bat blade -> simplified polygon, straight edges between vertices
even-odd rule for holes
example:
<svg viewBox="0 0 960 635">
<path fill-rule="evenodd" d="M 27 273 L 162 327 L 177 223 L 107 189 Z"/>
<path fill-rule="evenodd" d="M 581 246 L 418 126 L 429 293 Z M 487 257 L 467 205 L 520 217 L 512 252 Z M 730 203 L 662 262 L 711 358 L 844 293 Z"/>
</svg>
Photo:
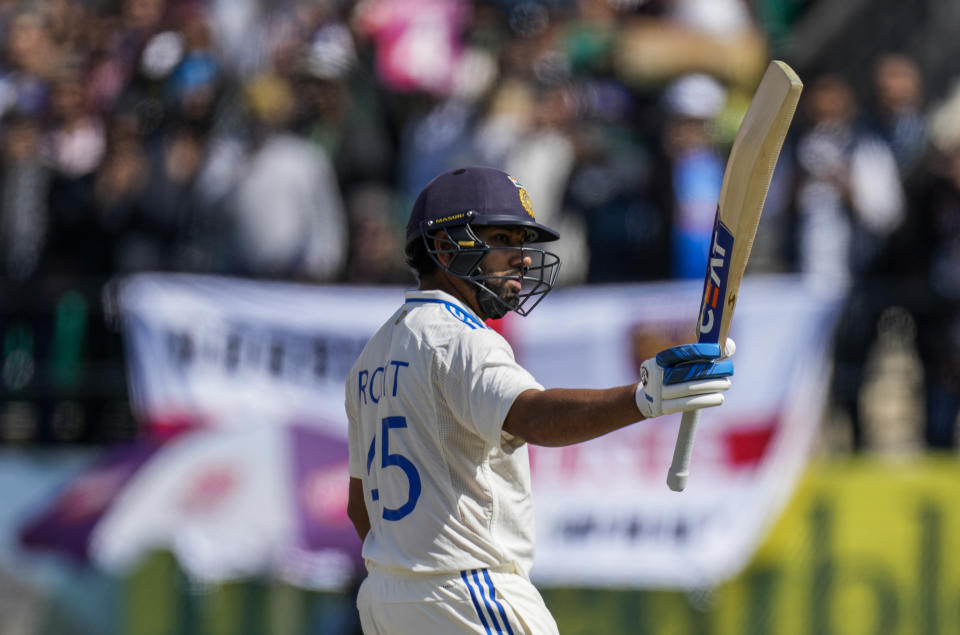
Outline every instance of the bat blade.
<svg viewBox="0 0 960 635">
<path fill-rule="evenodd" d="M 722 350 L 729 332 L 739 290 L 774 169 L 796 108 L 803 84 L 796 74 L 786 63 L 774 60 L 770 63 L 753 97 L 736 136 L 725 169 L 710 248 L 699 315 L 695 335 L 699 342 L 719 343 Z M 667 481 L 673 491 L 683 491 L 687 481 L 694 434 L 700 411 L 684 413 Z"/>
</svg>

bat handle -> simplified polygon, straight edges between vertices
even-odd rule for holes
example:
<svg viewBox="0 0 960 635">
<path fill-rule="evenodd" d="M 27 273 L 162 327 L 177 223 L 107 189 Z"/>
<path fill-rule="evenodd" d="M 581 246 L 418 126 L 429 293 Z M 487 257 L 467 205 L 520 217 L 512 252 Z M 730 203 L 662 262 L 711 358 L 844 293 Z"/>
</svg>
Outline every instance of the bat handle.
<svg viewBox="0 0 960 635">
<path fill-rule="evenodd" d="M 667 478 L 667 483 L 671 490 L 678 492 L 684 490 L 689 474 L 689 469 L 693 445 L 694 436 L 700 416 L 700 410 L 691 410 L 683 413 L 672 461 Z"/>
</svg>

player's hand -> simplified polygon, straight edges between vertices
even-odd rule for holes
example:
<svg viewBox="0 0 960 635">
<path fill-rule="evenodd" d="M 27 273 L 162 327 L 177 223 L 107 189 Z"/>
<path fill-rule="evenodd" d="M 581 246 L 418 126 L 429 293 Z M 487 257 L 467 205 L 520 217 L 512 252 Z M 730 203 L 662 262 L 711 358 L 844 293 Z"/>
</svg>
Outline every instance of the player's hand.
<svg viewBox="0 0 960 635">
<path fill-rule="evenodd" d="M 735 351 L 735 344 L 731 338 L 727 338 L 723 356 L 718 344 L 691 344 L 673 347 L 660 352 L 654 358 L 644 361 L 641 367 L 641 376 L 635 392 L 637 407 L 645 418 L 721 405 L 724 400 L 723 392 L 730 388 L 734 364 L 728 359 Z"/>
</svg>

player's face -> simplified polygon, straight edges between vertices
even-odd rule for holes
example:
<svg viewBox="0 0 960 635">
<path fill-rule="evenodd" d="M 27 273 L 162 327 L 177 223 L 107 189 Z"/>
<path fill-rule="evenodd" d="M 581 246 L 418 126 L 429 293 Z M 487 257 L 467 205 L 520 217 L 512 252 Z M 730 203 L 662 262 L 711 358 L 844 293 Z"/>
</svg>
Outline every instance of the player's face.
<svg viewBox="0 0 960 635">
<path fill-rule="evenodd" d="M 476 232 L 479 238 L 487 244 L 491 249 L 480 265 L 483 273 L 492 277 L 484 280 L 483 284 L 497 295 L 508 307 L 515 308 L 519 303 L 519 295 L 522 288 L 522 276 L 532 264 L 532 258 L 518 249 L 523 246 L 527 231 L 521 229 L 500 227 L 493 227 L 479 227 Z"/>
</svg>

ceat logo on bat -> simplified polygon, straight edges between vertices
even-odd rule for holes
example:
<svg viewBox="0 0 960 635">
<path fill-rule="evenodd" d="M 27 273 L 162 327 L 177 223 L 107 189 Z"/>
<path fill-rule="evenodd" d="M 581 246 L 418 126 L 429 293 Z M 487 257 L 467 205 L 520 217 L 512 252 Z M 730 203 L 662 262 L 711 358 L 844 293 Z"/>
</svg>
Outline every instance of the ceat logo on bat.
<svg viewBox="0 0 960 635">
<path fill-rule="evenodd" d="M 720 222 L 719 215 L 716 220 L 710 247 L 709 260 L 704 286 L 704 293 L 700 311 L 699 342 L 719 342 L 719 333 L 723 309 L 733 243 L 732 233 Z"/>
</svg>

